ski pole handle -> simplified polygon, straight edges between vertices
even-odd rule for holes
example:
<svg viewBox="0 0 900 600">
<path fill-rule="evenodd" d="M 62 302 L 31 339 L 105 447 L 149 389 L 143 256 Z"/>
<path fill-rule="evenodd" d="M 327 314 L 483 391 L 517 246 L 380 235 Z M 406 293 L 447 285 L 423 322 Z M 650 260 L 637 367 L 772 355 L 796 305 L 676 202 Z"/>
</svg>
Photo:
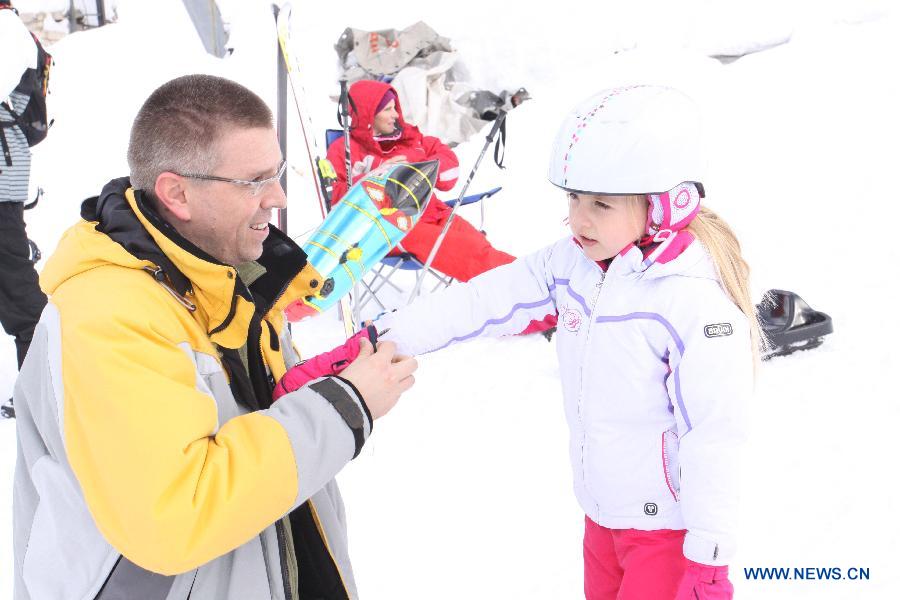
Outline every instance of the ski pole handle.
<svg viewBox="0 0 900 600">
<path fill-rule="evenodd" d="M 507 111 L 500 109 L 492 127 L 486 139 L 488 142 L 488 146 L 493 142 L 494 138 L 504 122 L 507 115 Z"/>
</svg>

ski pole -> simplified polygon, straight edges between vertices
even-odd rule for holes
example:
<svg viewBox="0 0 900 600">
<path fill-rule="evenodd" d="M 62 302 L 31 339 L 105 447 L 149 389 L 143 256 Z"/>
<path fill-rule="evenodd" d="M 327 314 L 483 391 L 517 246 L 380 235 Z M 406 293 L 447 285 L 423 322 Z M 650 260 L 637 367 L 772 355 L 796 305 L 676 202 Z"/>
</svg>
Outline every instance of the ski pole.
<svg viewBox="0 0 900 600">
<path fill-rule="evenodd" d="M 303 108 L 307 107 L 304 88 L 297 79 L 299 75 L 299 66 L 295 56 L 291 54 L 290 45 L 290 21 L 292 9 L 290 1 L 281 6 L 273 5 L 279 45 L 294 103 L 300 123 L 301 131 L 306 149 L 312 178 L 320 208 L 322 218 L 324 219 L 327 212 L 327 203 L 318 181 L 317 161 L 319 154 L 315 136 L 312 131 L 312 125 L 309 115 Z"/>
<path fill-rule="evenodd" d="M 353 184 L 351 151 L 350 146 L 349 105 L 349 92 L 346 78 L 340 78 L 340 112 L 344 143 L 345 164 L 347 187 L 348 191 Z M 351 295 L 352 311 L 345 305 L 341 305 L 345 329 L 348 339 L 355 330 L 356 324 L 360 322 L 359 287 L 358 282 L 353 288 Z"/>
<path fill-rule="evenodd" d="M 304 89 L 298 80 L 300 70 L 296 58 L 290 52 L 290 27 L 291 5 L 288 1 L 282 6 L 273 5 L 273 12 L 275 17 L 279 44 L 289 84 L 299 119 L 309 162 L 322 217 L 324 219 L 330 207 L 321 185 L 317 183 L 319 177 L 317 168 L 320 164 L 318 148 L 312 128 L 312 123 L 308 113 L 302 109 L 307 106 Z M 347 298 L 342 298 L 339 304 L 341 316 L 344 323 L 345 333 L 347 338 L 353 335 L 355 319 L 351 313 L 350 302 Z"/>
<path fill-rule="evenodd" d="M 277 134 L 283 160 L 288 160 L 287 134 L 287 80 L 288 76 L 287 63 L 284 59 L 280 39 L 276 47 L 277 74 Z M 277 210 L 278 227 L 283 233 L 288 233 L 287 205 L 283 208 Z M 287 198 L 288 192 L 288 175 L 286 170 L 281 178 L 280 183 Z M 276 22 L 276 29 L 280 8 L 276 4 L 272 7 Z"/>
<path fill-rule="evenodd" d="M 467 190 L 487 150 L 494 141 L 495 136 L 503 124 L 507 115 L 506 111 L 501 109 L 498 113 L 497 117 L 486 139 L 485 144 L 480 153 L 457 199 L 456 204 L 452 207 L 449 215 L 417 278 L 415 286 L 410 296 L 408 303 L 411 303 L 418 295 L 425 276 L 429 269 L 448 231 L 454 217 L 457 209 L 461 204 Z"/>
<path fill-rule="evenodd" d="M 348 189 L 353 185 L 352 176 L 352 163 L 350 145 L 349 116 L 349 96 L 346 77 L 340 80 L 340 106 L 341 122 L 343 133 L 345 161 L 347 184 Z"/>
</svg>

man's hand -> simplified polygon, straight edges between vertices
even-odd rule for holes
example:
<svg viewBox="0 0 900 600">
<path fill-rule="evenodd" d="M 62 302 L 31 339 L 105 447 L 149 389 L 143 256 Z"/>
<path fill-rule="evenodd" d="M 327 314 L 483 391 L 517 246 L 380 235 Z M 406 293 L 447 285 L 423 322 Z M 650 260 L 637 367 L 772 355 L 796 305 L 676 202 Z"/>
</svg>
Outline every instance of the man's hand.
<svg viewBox="0 0 900 600">
<path fill-rule="evenodd" d="M 360 339 L 360 348 L 358 357 L 341 373 L 341 377 L 351 382 L 361 395 L 373 418 L 377 419 L 386 414 L 397 402 L 401 394 L 413 386 L 414 380 L 413 374 L 417 367 L 417 361 L 411 357 L 396 356 L 396 345 L 392 342 L 380 342 L 375 350 L 370 341 L 364 337 Z"/>
</svg>

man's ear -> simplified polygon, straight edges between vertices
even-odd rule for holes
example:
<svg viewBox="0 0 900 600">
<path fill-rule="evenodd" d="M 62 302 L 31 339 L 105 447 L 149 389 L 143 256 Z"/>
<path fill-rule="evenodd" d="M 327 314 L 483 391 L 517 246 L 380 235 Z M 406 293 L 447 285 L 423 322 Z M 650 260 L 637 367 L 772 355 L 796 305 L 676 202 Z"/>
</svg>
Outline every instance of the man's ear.
<svg viewBox="0 0 900 600">
<path fill-rule="evenodd" d="M 161 207 L 171 214 L 180 221 L 191 221 L 191 211 L 186 196 L 186 189 L 184 185 L 184 179 L 180 176 L 170 172 L 163 172 L 157 178 L 154 189 L 155 194 L 159 201 Z"/>
</svg>

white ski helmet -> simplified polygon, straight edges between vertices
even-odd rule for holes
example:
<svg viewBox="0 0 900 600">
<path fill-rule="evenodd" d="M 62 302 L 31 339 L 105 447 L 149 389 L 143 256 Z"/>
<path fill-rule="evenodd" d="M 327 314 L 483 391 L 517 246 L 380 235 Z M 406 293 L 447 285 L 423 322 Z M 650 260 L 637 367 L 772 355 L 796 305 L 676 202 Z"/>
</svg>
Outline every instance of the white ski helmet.
<svg viewBox="0 0 900 600">
<path fill-rule="evenodd" d="M 549 181 L 569 192 L 612 195 L 659 194 L 670 191 L 683 182 L 694 182 L 703 196 L 700 110 L 689 97 L 672 88 L 650 85 L 635 85 L 604 90 L 584 101 L 569 113 L 556 136 L 550 160 Z"/>
</svg>

